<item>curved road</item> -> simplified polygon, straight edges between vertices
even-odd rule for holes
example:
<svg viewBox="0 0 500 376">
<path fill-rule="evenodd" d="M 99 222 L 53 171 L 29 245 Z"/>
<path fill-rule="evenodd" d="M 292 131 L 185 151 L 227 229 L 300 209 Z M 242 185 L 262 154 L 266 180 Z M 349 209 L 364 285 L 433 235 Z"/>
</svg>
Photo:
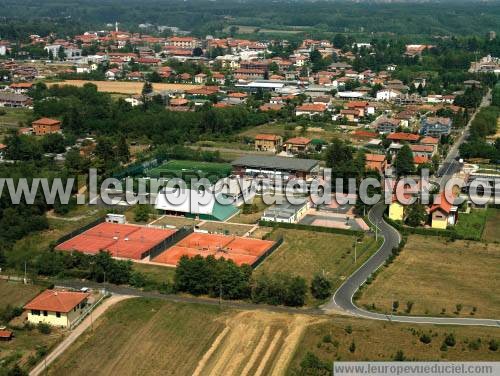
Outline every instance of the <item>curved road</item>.
<svg viewBox="0 0 500 376">
<path fill-rule="evenodd" d="M 400 234 L 392 227 L 383 220 L 383 216 L 386 206 L 383 204 L 378 204 L 371 209 L 368 215 L 370 222 L 378 228 L 379 233 L 383 236 L 384 242 L 378 251 L 373 255 L 356 271 L 345 281 L 335 293 L 331 301 L 322 307 L 326 313 L 339 312 L 354 316 L 378 320 L 419 324 L 472 325 L 500 327 L 500 320 L 489 319 L 437 317 L 398 316 L 367 311 L 356 306 L 353 301 L 353 297 L 356 292 L 364 283 L 370 275 L 383 265 L 385 261 L 391 254 L 394 247 L 397 247 L 401 240 Z"/>
</svg>

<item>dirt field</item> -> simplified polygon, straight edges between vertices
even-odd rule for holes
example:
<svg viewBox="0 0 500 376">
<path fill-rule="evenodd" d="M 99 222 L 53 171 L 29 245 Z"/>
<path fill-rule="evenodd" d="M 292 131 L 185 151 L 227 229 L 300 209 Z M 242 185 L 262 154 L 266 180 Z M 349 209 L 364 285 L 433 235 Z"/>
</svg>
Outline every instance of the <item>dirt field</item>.
<svg viewBox="0 0 500 376">
<path fill-rule="evenodd" d="M 200 225 L 200 229 L 223 234 L 230 235 L 244 236 L 247 232 L 254 227 L 250 225 L 236 224 L 220 222 L 205 222 L 204 224 Z"/>
<path fill-rule="evenodd" d="M 373 302 L 377 310 L 390 313 L 394 300 L 399 302 L 398 311 L 404 312 L 408 301 L 414 302 L 410 315 L 447 315 L 465 317 L 479 317 L 496 318 L 500 317 L 500 296 L 498 292 L 498 282 L 500 278 L 500 245 L 466 241 L 446 242 L 435 237 L 411 236 L 404 250 L 390 266 L 382 270 L 373 283 L 365 289 L 358 303 L 364 306 L 371 306 Z M 462 305 L 460 312 L 456 315 L 457 303 Z M 473 307 L 477 308 L 472 316 Z"/>
<path fill-rule="evenodd" d="M 132 299 L 117 304 L 96 322 L 94 333 L 87 331 L 49 368 L 49 375 L 85 375 L 89 374 L 96 375 L 118 374 L 123 375 L 185 375 L 189 374 L 198 375 L 218 374 L 222 375 L 253 375 L 284 374 L 292 358 L 302 334 L 307 325 L 314 320 L 306 316 L 264 312 L 259 311 L 241 312 L 215 307 L 190 304 L 178 304 L 152 299 Z"/>
<path fill-rule="evenodd" d="M 98 90 L 103 92 L 127 94 L 135 95 L 136 94 L 141 94 L 144 83 L 142 82 L 133 82 L 111 81 L 98 81 L 76 80 L 68 80 L 50 83 L 46 83 L 49 87 L 55 85 L 71 85 L 80 87 L 87 83 L 91 83 L 97 86 Z M 181 84 L 153 83 L 153 87 L 154 91 L 175 90 L 186 90 L 198 87 L 200 85 Z"/>
<path fill-rule="evenodd" d="M 19 282 L 14 282 L 0 281 L 0 309 L 2 309 L 9 305 L 17 307 L 18 306 L 22 306 L 25 304 L 38 294 L 42 289 L 42 287 L 34 285 L 25 285 Z"/>
<path fill-rule="evenodd" d="M 404 358 L 408 360 L 431 361 L 441 360 L 456 361 L 491 361 L 498 360 L 500 356 L 499 350 L 495 351 L 488 350 L 489 342 L 493 339 L 500 342 L 500 330 L 493 328 L 483 328 L 479 327 L 418 325 L 412 326 L 406 324 L 390 323 L 341 317 L 336 317 L 307 327 L 297 349 L 287 374 L 292 375 L 302 374 L 315 375 L 331 375 L 331 372 L 321 373 L 317 370 L 313 373 L 299 373 L 301 363 L 308 352 L 313 353 L 330 368 L 334 360 L 351 361 L 392 361 L 398 351 L 402 351 Z M 456 340 L 456 345 L 444 351 L 440 350 L 445 336 L 452 332 Z M 420 341 L 420 336 L 425 333 L 431 338 L 430 344 L 425 344 Z M 349 349 L 352 343 L 356 344 L 353 353 Z"/>
</svg>

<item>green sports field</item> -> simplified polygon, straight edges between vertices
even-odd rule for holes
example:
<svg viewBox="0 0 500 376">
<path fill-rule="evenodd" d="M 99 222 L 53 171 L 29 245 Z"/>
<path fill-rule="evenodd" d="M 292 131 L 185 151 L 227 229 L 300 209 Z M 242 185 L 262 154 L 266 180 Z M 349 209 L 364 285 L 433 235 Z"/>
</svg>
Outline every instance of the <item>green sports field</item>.
<svg viewBox="0 0 500 376">
<path fill-rule="evenodd" d="M 203 162 L 199 161 L 181 160 L 172 160 L 148 171 L 147 176 L 154 178 L 175 178 L 173 177 L 181 178 L 185 180 L 189 180 L 192 178 L 207 178 L 212 182 L 229 175 L 232 169 L 231 165 L 227 163 Z"/>
</svg>

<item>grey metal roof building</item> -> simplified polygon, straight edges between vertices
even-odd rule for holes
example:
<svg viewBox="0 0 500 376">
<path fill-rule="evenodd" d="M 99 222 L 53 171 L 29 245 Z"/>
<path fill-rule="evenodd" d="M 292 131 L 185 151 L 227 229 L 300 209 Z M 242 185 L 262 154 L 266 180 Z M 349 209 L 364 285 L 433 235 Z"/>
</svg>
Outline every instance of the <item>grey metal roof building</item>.
<svg viewBox="0 0 500 376">
<path fill-rule="evenodd" d="M 274 170 L 291 171 L 310 172 L 319 168 L 319 162 L 311 159 L 303 159 L 286 157 L 251 155 L 247 155 L 239 158 L 232 162 L 232 167 L 241 167 L 259 169 Z"/>
</svg>

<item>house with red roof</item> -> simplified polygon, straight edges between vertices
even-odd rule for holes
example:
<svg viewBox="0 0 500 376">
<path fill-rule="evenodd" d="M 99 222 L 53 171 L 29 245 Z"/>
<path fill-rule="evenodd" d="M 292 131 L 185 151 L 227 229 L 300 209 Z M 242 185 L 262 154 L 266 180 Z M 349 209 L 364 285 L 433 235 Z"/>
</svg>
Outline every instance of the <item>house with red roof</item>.
<svg viewBox="0 0 500 376">
<path fill-rule="evenodd" d="M 304 137 L 295 137 L 287 140 L 284 144 L 284 150 L 289 154 L 295 154 L 307 152 L 311 146 L 311 139 Z"/>
<path fill-rule="evenodd" d="M 280 135 L 270 134 L 257 134 L 255 137 L 255 151 L 267 151 L 276 153 L 280 151 L 283 143 L 283 139 Z"/>
<path fill-rule="evenodd" d="M 438 229 L 446 229 L 450 225 L 455 225 L 458 218 L 458 208 L 453 205 L 453 200 L 448 199 L 444 191 L 441 194 L 435 197 L 434 203 L 429 210 L 431 217 L 431 227 Z"/>
<path fill-rule="evenodd" d="M 45 323 L 54 326 L 69 328 L 82 314 L 87 304 L 89 293 L 61 290 L 45 290 L 24 306 L 27 316 L 27 321 L 33 324 Z"/>
<path fill-rule="evenodd" d="M 32 122 L 32 126 L 34 134 L 38 136 L 42 136 L 47 134 L 58 133 L 61 131 L 61 121 L 53 119 L 47 118 L 42 118 Z"/>
<path fill-rule="evenodd" d="M 306 103 L 304 104 L 296 107 L 296 111 L 295 112 L 296 116 L 307 115 L 309 116 L 320 115 L 324 114 L 327 110 L 327 106 L 325 104 L 321 103 L 316 104 L 310 103 Z"/>
<path fill-rule="evenodd" d="M 365 169 L 368 170 L 373 170 L 377 171 L 383 174 L 387 165 L 387 159 L 385 155 L 381 154 L 372 154 L 368 153 L 364 155 L 366 159 L 365 164 Z"/>
<path fill-rule="evenodd" d="M 398 132 L 394 132 L 396 133 L 392 133 L 387 136 L 387 139 L 395 143 L 417 143 L 420 138 L 418 135 L 410 133 Z"/>
</svg>

